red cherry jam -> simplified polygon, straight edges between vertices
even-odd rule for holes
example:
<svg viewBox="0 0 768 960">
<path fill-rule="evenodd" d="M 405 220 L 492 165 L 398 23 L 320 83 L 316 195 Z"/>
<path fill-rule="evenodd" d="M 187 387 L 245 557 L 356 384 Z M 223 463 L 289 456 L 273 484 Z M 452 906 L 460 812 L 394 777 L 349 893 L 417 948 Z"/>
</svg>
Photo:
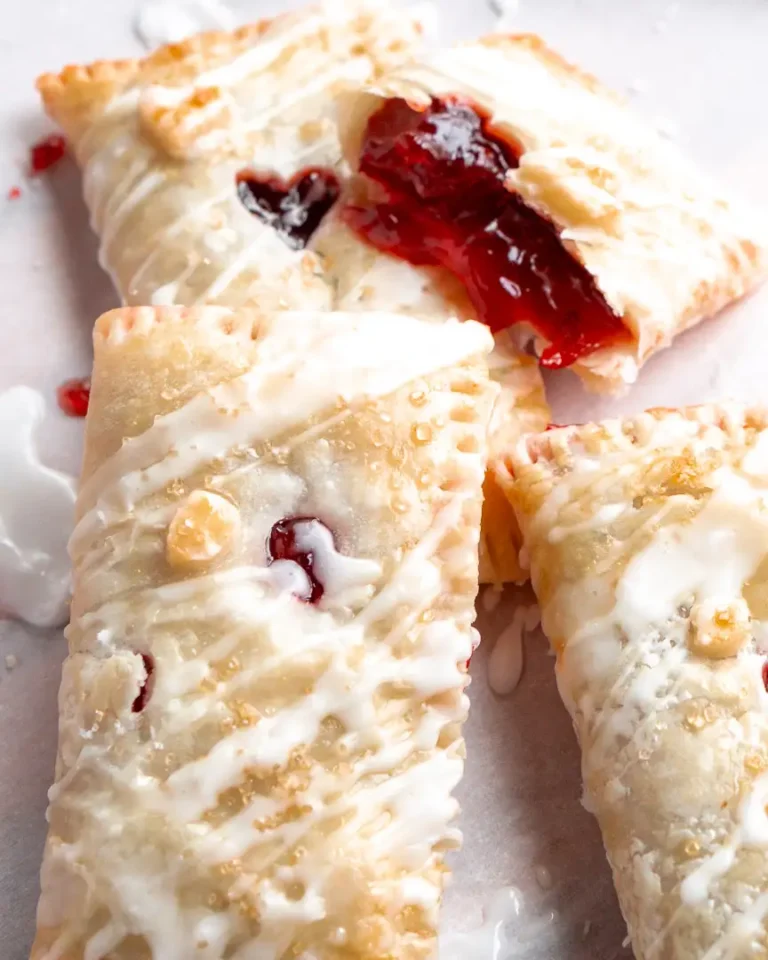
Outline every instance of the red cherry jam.
<svg viewBox="0 0 768 960">
<path fill-rule="evenodd" d="M 137 713 L 142 712 L 146 706 L 151 694 L 151 682 L 154 671 L 154 659 L 148 654 L 142 653 L 140 654 L 145 670 L 145 678 L 140 687 L 139 692 L 133 702 L 131 708 L 132 712 Z"/>
<path fill-rule="evenodd" d="M 67 415 L 73 417 L 85 417 L 88 411 L 90 392 L 90 378 L 80 378 L 66 381 L 57 388 L 57 400 L 59 408 Z"/>
<path fill-rule="evenodd" d="M 61 135 L 52 134 L 31 147 L 29 161 L 31 173 L 36 175 L 44 172 L 59 162 L 63 157 L 66 151 L 66 141 Z"/>
<path fill-rule="evenodd" d="M 468 102 L 436 99 L 420 112 L 401 99 L 390 99 L 368 120 L 359 170 L 382 188 L 384 198 L 362 206 L 348 204 L 343 213 L 346 222 L 376 248 L 417 265 L 442 265 L 463 281 L 479 317 L 495 332 L 524 321 L 550 342 L 540 359 L 542 367 L 563 368 L 600 348 L 628 338 L 628 331 L 603 298 L 591 275 L 564 247 L 554 226 L 503 186 L 506 173 L 518 166 L 521 149 L 491 133 L 488 117 Z"/>
<path fill-rule="evenodd" d="M 768 691 L 768 661 L 763 663 L 762 672 L 762 680 L 767 693 Z"/>
<path fill-rule="evenodd" d="M 242 171 L 237 176 L 237 189 L 240 200 L 248 211 L 276 230 L 289 246 L 295 249 L 304 249 L 325 216 L 339 197 L 340 187 L 338 179 L 332 171 L 318 168 L 310 168 L 299 172 L 286 182 L 276 175 L 261 175 L 251 171 Z"/>
<path fill-rule="evenodd" d="M 327 532 L 332 543 L 332 536 L 326 526 L 319 520 L 313 517 L 282 518 L 272 526 L 267 546 L 269 563 L 279 560 L 289 560 L 299 565 L 308 577 L 311 589 L 306 601 L 314 604 L 320 601 L 324 593 L 324 586 L 318 577 L 315 568 L 316 557 L 313 550 L 302 549 L 299 545 L 300 534 L 311 533 L 314 528 Z"/>
<path fill-rule="evenodd" d="M 18 186 L 14 186 L 9 189 L 7 195 L 7 200 L 15 200 L 21 198 L 21 190 Z"/>
</svg>

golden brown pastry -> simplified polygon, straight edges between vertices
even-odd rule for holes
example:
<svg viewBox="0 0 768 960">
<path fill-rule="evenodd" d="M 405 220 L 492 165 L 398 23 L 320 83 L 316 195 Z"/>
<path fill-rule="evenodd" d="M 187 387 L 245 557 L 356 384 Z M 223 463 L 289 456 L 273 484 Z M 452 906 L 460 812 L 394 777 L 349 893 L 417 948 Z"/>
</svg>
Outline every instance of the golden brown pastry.
<svg viewBox="0 0 768 960">
<path fill-rule="evenodd" d="M 128 308 L 105 315 L 95 325 L 95 361 L 77 525 L 71 542 L 76 588 L 60 697 L 60 735 L 33 960 L 236 960 L 298 957 L 322 960 L 422 960 L 433 955 L 437 911 L 445 876 L 444 852 L 457 844 L 451 792 L 462 774 L 467 659 L 472 649 L 480 509 L 487 426 L 496 388 L 488 381 L 485 355 L 493 344 L 486 328 L 474 323 L 434 324 L 400 315 L 307 313 L 256 314 L 211 308 Z"/>
<path fill-rule="evenodd" d="M 681 410 L 654 410 L 635 418 L 555 430 L 521 443 L 509 459 L 505 483 L 521 525 L 544 629 L 557 655 L 557 681 L 581 742 L 586 805 L 598 818 L 637 960 L 741 960 L 768 955 L 768 543 L 768 415 L 764 409 L 724 403 Z"/>
</svg>

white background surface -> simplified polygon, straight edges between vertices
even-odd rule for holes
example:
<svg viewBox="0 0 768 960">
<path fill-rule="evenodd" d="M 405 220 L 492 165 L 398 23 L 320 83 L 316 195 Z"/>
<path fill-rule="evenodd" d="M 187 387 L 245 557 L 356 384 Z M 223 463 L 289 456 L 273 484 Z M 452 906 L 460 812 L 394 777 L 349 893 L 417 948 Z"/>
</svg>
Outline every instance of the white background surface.
<svg viewBox="0 0 768 960">
<path fill-rule="evenodd" d="M 521 686 L 510 698 L 498 699 L 489 692 L 484 672 L 487 650 L 509 616 L 512 595 L 492 613 L 480 616 L 486 647 L 474 659 L 467 776 L 461 788 L 465 849 L 456 861 L 456 881 L 448 894 L 446 920 L 453 927 L 477 922 L 481 905 L 499 886 L 514 884 L 523 891 L 523 907 L 511 930 L 514 960 L 609 960 L 628 955 L 621 945 L 624 934 L 595 825 L 581 807 L 577 750 L 552 680 L 552 663 L 539 637 L 528 643 L 528 662 Z M 37 73 L 73 62 L 130 55 L 140 51 L 131 27 L 141 0 L 3 0 L 0 30 L 0 389 L 23 382 L 41 389 L 52 407 L 43 431 L 43 457 L 49 464 L 76 471 L 83 423 L 66 419 L 54 410 L 54 389 L 63 379 L 88 373 L 90 329 L 95 316 L 118 301 L 96 263 L 96 246 L 88 228 L 75 166 L 68 160 L 33 184 L 25 178 L 28 145 L 52 128 L 39 109 L 32 83 Z M 541 33 L 554 47 L 629 95 L 636 107 L 681 143 L 705 168 L 727 180 L 754 204 L 768 206 L 768 53 L 768 4 L 762 0 L 692 0 L 679 4 L 648 0 L 522 0 L 510 26 Z M 56 728 L 56 694 L 63 643 L 61 635 L 0 623 L 0 960 L 25 960 L 32 933 L 44 828 L 45 792 L 52 775 Z M 664 405 L 733 397 L 768 400 L 768 289 L 746 303 L 686 334 L 645 368 L 637 385 L 620 401 L 599 400 L 584 393 L 567 372 L 547 378 L 555 422 L 569 422 Z M 441 0 L 442 36 L 453 39 L 490 29 L 495 16 L 482 0 Z M 266 15 L 284 3 L 235 0 L 230 5 L 241 20 Z M 16 654 L 18 667 L 6 673 L 2 657 Z M 7 190 L 20 185 L 22 198 L 6 201 Z M 551 873 L 552 888 L 543 889 L 540 879 Z"/>
</svg>

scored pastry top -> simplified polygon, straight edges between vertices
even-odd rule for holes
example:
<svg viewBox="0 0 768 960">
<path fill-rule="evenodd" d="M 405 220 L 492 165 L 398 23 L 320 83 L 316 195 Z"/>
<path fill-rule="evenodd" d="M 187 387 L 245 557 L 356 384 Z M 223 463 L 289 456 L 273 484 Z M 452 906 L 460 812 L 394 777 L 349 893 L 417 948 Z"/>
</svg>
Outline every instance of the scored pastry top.
<svg viewBox="0 0 768 960">
<path fill-rule="evenodd" d="M 754 933 L 765 949 L 766 885 L 768 881 L 768 671 L 768 412 L 733 403 L 674 410 L 656 409 L 631 419 L 568 427 L 522 441 L 508 459 L 504 483 L 518 515 L 545 631 L 557 654 L 558 687 L 575 723 L 582 747 L 586 802 L 599 818 L 637 957 L 719 955 L 744 945 Z"/>
<path fill-rule="evenodd" d="M 484 130 L 501 144 L 494 149 L 507 151 L 505 186 L 556 229 L 560 242 L 594 279 L 601 296 L 629 333 L 626 338 L 578 358 L 573 367 L 593 389 L 616 389 L 633 380 L 641 363 L 654 351 L 668 344 L 676 333 L 744 293 L 766 269 L 766 236 L 753 221 L 683 157 L 678 149 L 631 112 L 615 94 L 547 48 L 537 36 L 493 35 L 396 66 L 350 105 L 343 133 L 349 163 L 358 165 L 365 144 L 366 124 L 387 99 L 400 99 L 417 111 L 435 110 L 435 104 L 465 104 L 480 111 Z M 472 189 L 472 171 L 468 173 L 465 189 Z M 420 167 L 413 179 L 425 176 Z"/>
<path fill-rule="evenodd" d="M 238 314 L 219 308 L 138 308 L 113 312 L 98 320 L 83 483 L 71 548 L 75 569 L 75 593 L 60 703 L 60 737 L 34 960 L 63 949 L 64 955 L 168 958 L 308 954 L 324 959 L 428 956 L 433 946 L 447 849 L 456 845 L 454 787 L 462 772 L 467 657 L 471 654 L 486 430 L 495 393 L 484 362 L 493 340 L 483 325 L 455 321 L 440 325 L 399 315 L 318 313 Z"/>
</svg>

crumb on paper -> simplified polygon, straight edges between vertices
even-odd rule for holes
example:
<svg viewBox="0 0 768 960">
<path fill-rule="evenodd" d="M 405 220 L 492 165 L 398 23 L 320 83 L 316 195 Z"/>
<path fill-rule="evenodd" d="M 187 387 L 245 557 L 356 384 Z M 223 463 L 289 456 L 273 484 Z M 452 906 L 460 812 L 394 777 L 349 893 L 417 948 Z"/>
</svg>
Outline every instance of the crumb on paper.
<svg viewBox="0 0 768 960">
<path fill-rule="evenodd" d="M 676 140 L 679 136 L 679 127 L 677 123 L 669 117 L 657 116 L 654 120 L 654 125 L 659 135 L 664 138 L 670 140 Z"/>
<path fill-rule="evenodd" d="M 650 84 L 647 78 L 639 75 L 632 80 L 627 89 L 630 95 L 641 95 L 647 93 L 650 88 Z"/>
<path fill-rule="evenodd" d="M 14 654 L 10 653 L 5 655 L 5 666 L 7 671 L 12 671 L 18 664 L 18 657 Z"/>
</svg>

